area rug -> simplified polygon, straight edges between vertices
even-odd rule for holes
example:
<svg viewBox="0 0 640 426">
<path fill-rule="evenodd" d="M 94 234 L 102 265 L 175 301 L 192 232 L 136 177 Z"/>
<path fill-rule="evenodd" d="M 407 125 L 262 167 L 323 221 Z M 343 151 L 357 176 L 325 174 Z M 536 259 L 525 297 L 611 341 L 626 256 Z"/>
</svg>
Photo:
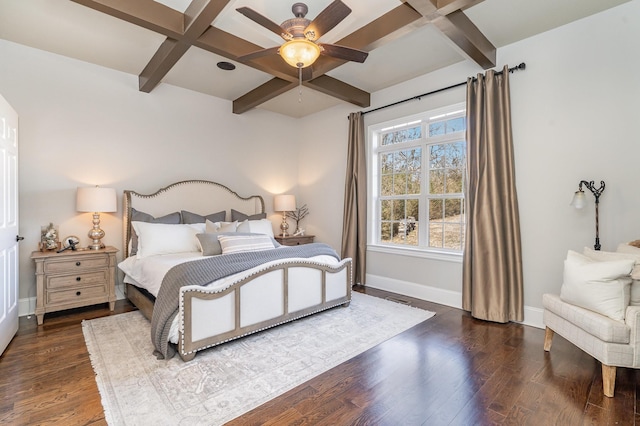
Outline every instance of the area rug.
<svg viewBox="0 0 640 426">
<path fill-rule="evenodd" d="M 152 355 L 153 349 L 150 339 L 150 323 L 137 311 L 82 322 L 83 330 L 108 424 L 115 425 L 220 425 L 244 413 L 415 325 L 431 317 L 434 313 L 354 292 L 349 308 L 339 307 L 212 348 L 198 353 L 193 361 L 185 363 L 177 356 L 169 360 L 158 360 Z"/>
</svg>

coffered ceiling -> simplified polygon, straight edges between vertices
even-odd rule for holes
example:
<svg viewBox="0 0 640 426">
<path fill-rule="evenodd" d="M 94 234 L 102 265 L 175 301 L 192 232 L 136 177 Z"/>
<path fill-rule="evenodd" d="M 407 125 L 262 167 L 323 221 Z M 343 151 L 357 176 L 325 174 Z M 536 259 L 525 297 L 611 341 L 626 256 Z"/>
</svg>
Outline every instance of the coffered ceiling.
<svg viewBox="0 0 640 426">
<path fill-rule="evenodd" d="M 628 0 L 341 0 L 352 11 L 341 22 L 321 36 L 320 42 L 341 45 L 370 52 L 364 63 L 347 62 L 322 55 L 303 75 L 303 87 L 299 88 L 298 71 L 276 55 L 247 60 L 240 57 L 263 48 L 277 47 L 284 42 L 282 38 L 238 12 L 236 8 L 247 7 L 278 24 L 293 17 L 291 10 L 293 1 L 266 0 L 1 0 L 0 5 L 0 38 L 89 62 L 138 76 L 139 85 L 131 89 L 151 93 L 159 84 L 170 84 L 233 101 L 229 107 L 236 113 L 244 113 L 254 108 L 262 108 L 295 117 L 304 116 L 344 102 L 352 103 L 355 109 L 365 109 L 369 104 L 369 93 L 461 61 L 473 61 L 480 70 L 504 65 L 495 63 L 495 50 L 500 47 L 623 3 Z M 336 0 L 307 0 L 308 19 L 312 20 Z M 220 62 L 229 62 L 236 66 L 231 72 L 215 66 Z"/>
</svg>

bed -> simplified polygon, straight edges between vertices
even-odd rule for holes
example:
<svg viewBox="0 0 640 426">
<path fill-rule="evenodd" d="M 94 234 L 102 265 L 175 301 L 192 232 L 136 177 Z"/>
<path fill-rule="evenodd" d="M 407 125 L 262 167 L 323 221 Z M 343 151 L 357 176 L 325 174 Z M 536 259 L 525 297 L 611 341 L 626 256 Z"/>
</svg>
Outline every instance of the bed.
<svg viewBox="0 0 640 426">
<path fill-rule="evenodd" d="M 257 195 L 243 197 L 222 184 L 203 180 L 191 180 L 175 183 L 149 194 L 143 194 L 130 190 L 124 191 L 123 219 L 124 259 L 118 266 L 123 271 L 127 297 L 152 323 L 152 338 L 159 358 L 171 358 L 176 351 L 185 362 L 193 359 L 197 352 L 240 337 L 339 306 L 348 306 L 351 299 L 352 277 L 351 259 L 339 259 L 334 250 L 325 244 L 317 243 L 294 247 L 280 246 L 273 238 L 272 224 L 266 217 L 264 199 Z"/>
</svg>

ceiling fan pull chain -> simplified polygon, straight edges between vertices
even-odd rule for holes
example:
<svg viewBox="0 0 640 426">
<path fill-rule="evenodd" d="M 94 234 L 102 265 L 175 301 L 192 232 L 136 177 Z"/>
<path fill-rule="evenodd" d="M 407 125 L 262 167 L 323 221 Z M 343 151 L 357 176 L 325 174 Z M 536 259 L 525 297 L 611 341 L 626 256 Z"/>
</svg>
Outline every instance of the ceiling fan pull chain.
<svg viewBox="0 0 640 426">
<path fill-rule="evenodd" d="M 298 69 L 299 73 L 299 97 L 298 102 L 301 103 L 302 101 L 302 65 L 301 67 L 299 63 Z"/>
</svg>

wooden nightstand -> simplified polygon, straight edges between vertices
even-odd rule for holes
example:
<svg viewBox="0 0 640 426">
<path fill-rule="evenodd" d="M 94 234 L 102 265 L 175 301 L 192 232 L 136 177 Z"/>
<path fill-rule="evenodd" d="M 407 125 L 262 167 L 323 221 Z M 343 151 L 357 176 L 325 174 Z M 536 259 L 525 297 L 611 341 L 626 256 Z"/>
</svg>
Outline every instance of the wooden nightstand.
<svg viewBox="0 0 640 426">
<path fill-rule="evenodd" d="M 288 246 L 293 246 L 307 244 L 314 242 L 314 235 L 306 235 L 302 236 L 286 236 L 288 237 L 276 236 L 274 237 L 276 241 L 283 245 Z"/>
<path fill-rule="evenodd" d="M 108 302 L 110 310 L 114 310 L 116 298 L 115 285 L 116 248 L 109 246 L 99 250 L 83 250 L 73 251 L 69 250 L 59 253 L 52 251 L 44 252 L 34 251 L 30 257 L 36 262 L 36 275 L 37 297 L 35 313 L 38 325 L 42 325 L 45 313 Z"/>
</svg>

